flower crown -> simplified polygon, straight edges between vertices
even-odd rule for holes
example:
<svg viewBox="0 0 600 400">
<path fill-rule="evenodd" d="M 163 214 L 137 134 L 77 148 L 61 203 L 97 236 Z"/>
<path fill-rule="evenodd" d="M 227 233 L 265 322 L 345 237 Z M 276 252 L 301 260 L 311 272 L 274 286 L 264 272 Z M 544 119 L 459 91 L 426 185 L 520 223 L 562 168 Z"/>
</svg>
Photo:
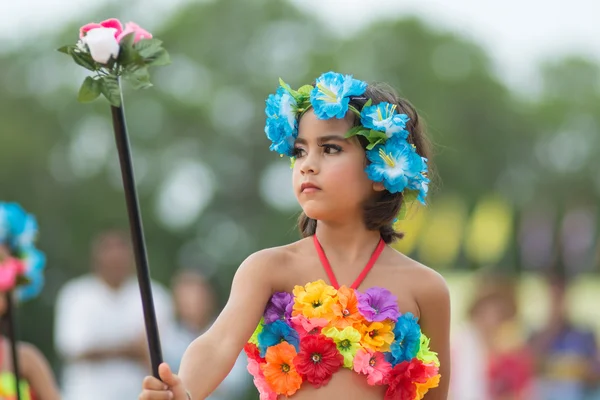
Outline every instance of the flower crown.
<svg viewBox="0 0 600 400">
<path fill-rule="evenodd" d="M 424 204 L 429 185 L 427 159 L 418 154 L 414 145 L 407 142 L 410 132 L 406 130 L 406 123 L 410 120 L 407 115 L 398 113 L 396 104 L 384 102 L 372 105 L 372 100 L 363 96 L 368 86 L 366 82 L 355 79 L 350 75 L 344 75 L 333 72 L 328 72 L 321 75 L 316 81 L 315 86 L 305 85 L 295 91 L 281 79 L 276 93 L 268 96 L 265 109 L 266 117 L 265 134 L 272 143 L 269 149 L 293 158 L 293 150 L 294 142 L 298 135 L 298 121 L 300 116 L 312 107 L 318 119 L 344 118 L 349 110 L 360 118 L 361 124 L 350 129 L 346 134 L 346 138 L 358 135 L 364 136 L 369 142 L 365 152 L 370 162 L 365 171 L 373 182 L 381 182 L 390 193 L 404 193 L 403 207 L 407 203 L 417 200 Z M 349 101 L 358 99 L 367 100 L 360 111 Z"/>
<path fill-rule="evenodd" d="M 22 301 L 36 297 L 41 291 L 44 281 L 43 272 L 46 260 L 44 254 L 35 248 L 34 244 L 37 234 L 37 223 L 34 217 L 26 212 L 16 203 L 0 203 L 0 290 L 5 292 L 17 288 L 18 299 Z"/>
</svg>

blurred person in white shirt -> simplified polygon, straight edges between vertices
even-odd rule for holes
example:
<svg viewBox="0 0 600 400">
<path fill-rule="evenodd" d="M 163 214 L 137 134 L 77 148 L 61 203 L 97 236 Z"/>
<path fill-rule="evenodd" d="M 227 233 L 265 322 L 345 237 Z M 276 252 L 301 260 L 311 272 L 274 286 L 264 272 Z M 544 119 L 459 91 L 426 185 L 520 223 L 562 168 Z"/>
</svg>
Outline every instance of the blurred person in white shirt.
<svg viewBox="0 0 600 400">
<path fill-rule="evenodd" d="M 216 297 L 213 289 L 200 271 L 192 269 L 184 269 L 174 276 L 172 286 L 173 298 L 178 322 L 162 336 L 162 346 L 166 362 L 173 367 L 174 371 L 178 370 L 183 354 L 192 341 L 202 334 L 212 325 L 217 313 Z M 243 398 L 252 383 L 251 377 L 246 370 L 247 360 L 245 354 L 242 352 L 227 377 L 215 391 L 206 399 L 211 400 L 226 400 Z"/>
<path fill-rule="evenodd" d="M 102 233 L 94 241 L 92 247 L 92 273 L 72 280 L 60 290 L 56 304 L 55 341 L 57 351 L 63 360 L 62 387 L 64 400 L 136 400 L 139 390 L 139 381 L 149 374 L 150 366 L 141 299 L 138 284 L 134 273 L 135 267 L 129 236 L 117 230 Z M 160 330 L 167 329 L 172 322 L 173 316 L 171 299 L 165 287 L 153 282 L 153 296 Z"/>
</svg>

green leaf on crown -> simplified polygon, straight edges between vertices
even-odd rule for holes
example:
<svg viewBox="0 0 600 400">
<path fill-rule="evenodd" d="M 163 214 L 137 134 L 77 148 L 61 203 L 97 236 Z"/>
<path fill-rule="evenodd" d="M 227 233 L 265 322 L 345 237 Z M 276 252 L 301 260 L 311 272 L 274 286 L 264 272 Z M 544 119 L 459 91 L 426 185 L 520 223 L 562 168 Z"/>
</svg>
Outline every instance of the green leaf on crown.
<svg viewBox="0 0 600 400">
<path fill-rule="evenodd" d="M 363 110 L 366 107 L 368 107 L 372 105 L 372 99 L 368 99 L 366 103 L 363 106 Z"/>
<path fill-rule="evenodd" d="M 70 55 L 70 52 L 77 47 L 74 45 L 66 45 L 57 49 L 57 51 L 65 54 Z"/>
<path fill-rule="evenodd" d="M 364 130 L 364 127 L 360 125 L 359 125 L 352 128 L 345 134 L 345 138 L 349 138 L 354 136 L 358 134 L 363 130 Z"/>
<path fill-rule="evenodd" d="M 313 89 L 313 86 L 311 85 L 303 85 L 303 86 L 299 88 L 297 92 L 302 95 L 308 97 L 310 97 L 310 95 Z"/>
<path fill-rule="evenodd" d="M 119 82 L 117 77 L 108 75 L 110 76 L 104 76 L 101 78 L 102 80 L 101 92 L 106 98 L 112 106 L 117 107 L 121 106 L 121 94 Z"/>
<path fill-rule="evenodd" d="M 368 145 L 367 145 L 366 149 L 368 150 L 372 150 L 373 148 L 379 144 L 381 144 L 384 142 L 380 139 L 376 140 L 378 141 L 372 142 Z"/>
<path fill-rule="evenodd" d="M 133 46 L 133 42 L 135 37 L 135 33 L 130 33 L 122 38 L 119 44 L 120 48 L 119 55 L 117 60 L 119 64 L 123 66 L 127 66 L 131 64 L 140 63 L 141 65 L 142 59 Z"/>
<path fill-rule="evenodd" d="M 417 200 L 418 194 L 419 192 L 415 190 L 411 190 L 405 189 L 403 193 L 403 200 L 397 219 L 401 220 L 405 219 L 408 212 L 408 208 Z"/>
<path fill-rule="evenodd" d="M 142 39 L 133 45 L 133 47 L 144 59 L 149 58 L 155 57 L 161 50 L 165 50 L 162 47 L 162 41 L 155 39 Z"/>
<path fill-rule="evenodd" d="M 368 136 L 371 141 L 379 140 L 386 141 L 388 138 L 385 132 L 383 132 L 375 130 L 370 130 Z"/>
<path fill-rule="evenodd" d="M 83 103 L 87 103 L 95 100 L 101 93 L 101 89 L 102 83 L 100 81 L 88 76 L 86 77 L 81 86 L 78 95 L 78 101 Z"/>
<path fill-rule="evenodd" d="M 31 281 L 29 278 L 23 275 L 19 275 L 16 279 L 16 286 L 20 286 L 29 284 Z"/>
</svg>

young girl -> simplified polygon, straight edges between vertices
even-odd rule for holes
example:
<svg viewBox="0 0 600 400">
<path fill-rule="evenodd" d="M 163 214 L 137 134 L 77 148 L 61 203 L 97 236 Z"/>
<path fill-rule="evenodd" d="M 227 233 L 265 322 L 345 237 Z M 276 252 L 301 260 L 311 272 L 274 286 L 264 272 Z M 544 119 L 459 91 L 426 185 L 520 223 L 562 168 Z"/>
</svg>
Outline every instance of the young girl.
<svg viewBox="0 0 600 400">
<path fill-rule="evenodd" d="M 236 273 L 227 305 L 211 328 L 191 344 L 184 355 L 178 376 L 165 363 L 159 367 L 161 380 L 148 376 L 143 383 L 142 400 L 204 400 L 225 377 L 243 347 L 249 358 L 249 370 L 262 399 L 327 400 L 334 398 L 371 400 L 390 399 L 411 400 L 415 399 L 440 400 L 447 398 L 449 375 L 449 293 L 444 280 L 439 274 L 389 247 L 390 243 L 403 236 L 392 228 L 396 218 L 404 215 L 408 203 L 417 200 L 424 202 L 427 192 L 427 141 L 419 117 L 413 107 L 390 90 L 354 79 L 350 76 L 328 71 L 311 84 L 294 91 L 282 81 L 276 93 L 267 99 L 265 132 L 272 143 L 270 149 L 292 157 L 294 190 L 303 212 L 298 222 L 303 239 L 288 245 L 259 251 L 245 260 Z"/>
</svg>

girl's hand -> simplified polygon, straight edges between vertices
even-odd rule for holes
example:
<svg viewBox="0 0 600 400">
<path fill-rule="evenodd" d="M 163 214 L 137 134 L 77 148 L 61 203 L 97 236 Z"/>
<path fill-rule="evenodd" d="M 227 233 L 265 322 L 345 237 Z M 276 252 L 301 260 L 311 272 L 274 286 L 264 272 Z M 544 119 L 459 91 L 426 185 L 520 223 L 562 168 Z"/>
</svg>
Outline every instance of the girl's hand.
<svg viewBox="0 0 600 400">
<path fill-rule="evenodd" d="M 151 376 L 147 376 L 144 380 L 142 386 L 142 391 L 139 397 L 139 400 L 190 400 L 190 397 L 188 396 L 181 380 L 176 374 L 174 374 L 166 363 L 162 363 L 159 367 L 159 375 L 161 380 Z"/>
</svg>

